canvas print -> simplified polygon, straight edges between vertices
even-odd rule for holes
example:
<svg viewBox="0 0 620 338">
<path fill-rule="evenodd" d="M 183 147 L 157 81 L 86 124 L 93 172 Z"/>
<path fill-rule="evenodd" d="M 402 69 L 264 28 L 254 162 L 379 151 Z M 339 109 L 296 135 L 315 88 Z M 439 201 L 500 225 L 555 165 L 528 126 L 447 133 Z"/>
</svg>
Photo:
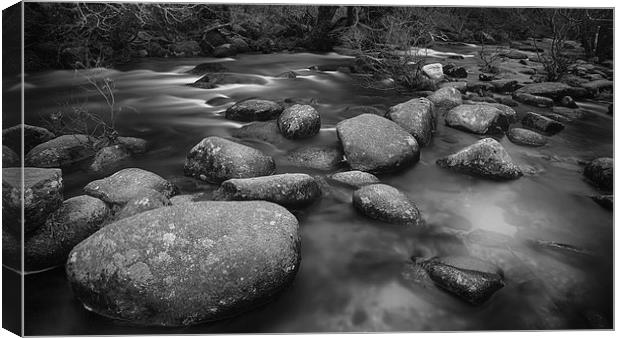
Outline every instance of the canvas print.
<svg viewBox="0 0 620 338">
<path fill-rule="evenodd" d="M 613 8 L 420 7 L 412 6 L 102 2 L 26 2 L 3 10 L 2 243 L 4 328 L 20 335 L 88 335 L 466 331 L 477 330 L 613 330 L 613 157 L 614 117 Z"/>
</svg>

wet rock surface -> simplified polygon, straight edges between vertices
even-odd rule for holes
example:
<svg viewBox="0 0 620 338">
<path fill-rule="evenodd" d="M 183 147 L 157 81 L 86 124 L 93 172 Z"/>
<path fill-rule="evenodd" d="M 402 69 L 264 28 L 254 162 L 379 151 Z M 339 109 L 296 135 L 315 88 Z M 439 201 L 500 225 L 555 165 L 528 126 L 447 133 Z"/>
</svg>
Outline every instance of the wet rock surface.
<svg viewBox="0 0 620 338">
<path fill-rule="evenodd" d="M 520 178 L 523 174 L 520 168 L 513 163 L 512 159 L 500 143 L 491 138 L 485 138 L 467 147 L 462 149 L 456 153 L 443 158 L 438 159 L 436 162 L 440 167 L 453 169 L 459 172 L 475 176 L 499 180 Z"/>
<path fill-rule="evenodd" d="M 530 105 L 540 107 L 553 107 L 554 103 L 553 99 L 541 96 L 533 95 L 528 93 L 520 92 L 515 92 L 512 96 L 513 99 L 519 102 Z"/>
<path fill-rule="evenodd" d="M 297 104 L 283 110 L 278 119 L 278 127 L 283 136 L 290 139 L 298 139 L 307 138 L 316 135 L 319 131 L 321 127 L 321 119 L 319 113 L 311 106 Z"/>
<path fill-rule="evenodd" d="M 418 226 L 423 224 L 423 220 L 417 207 L 409 198 L 409 197 L 397 189 L 388 185 L 382 184 L 372 184 L 361 187 L 353 193 L 353 206 L 359 211 L 367 217 L 389 223 Z"/>
<path fill-rule="evenodd" d="M 400 126 L 406 131 L 416 138 L 417 143 L 421 146 L 429 145 L 435 125 L 434 104 L 429 100 L 425 98 L 420 98 L 418 99 L 413 99 L 408 101 L 391 107 L 386 114 L 386 117 L 393 121 Z"/>
<path fill-rule="evenodd" d="M 564 129 L 564 125 L 554 120 L 536 113 L 530 112 L 526 113 L 521 122 L 522 122 L 523 126 L 551 135 L 556 134 Z"/>
<path fill-rule="evenodd" d="M 255 121 L 265 121 L 277 118 L 283 110 L 283 107 L 277 103 L 272 101 L 259 99 L 249 99 L 237 103 L 227 109 L 225 115 L 227 119 L 246 122 Z"/>
<path fill-rule="evenodd" d="M 108 177 L 88 183 L 83 190 L 89 195 L 100 199 L 107 203 L 118 205 L 123 205 L 142 192 L 144 188 L 152 189 L 162 194 L 167 197 L 173 196 L 176 192 L 176 188 L 173 184 L 154 173 L 138 168 L 128 168 L 119 171 Z"/>
<path fill-rule="evenodd" d="M 347 161 L 352 169 L 374 173 L 391 172 L 396 171 L 413 164 L 419 160 L 419 147 L 414 137 L 392 121 L 375 115 L 363 114 L 356 117 L 339 122 L 336 127 Z"/>
<path fill-rule="evenodd" d="M 75 247 L 69 256 L 66 266 L 67 276 L 76 297 L 89 309 L 104 316 L 142 325 L 165 326 L 184 326 L 227 318 L 249 310 L 270 301 L 274 296 L 293 281 L 300 264 L 300 239 L 297 219 L 285 209 L 273 203 L 256 202 L 197 202 L 156 209 L 112 223 Z"/>
<path fill-rule="evenodd" d="M 533 131 L 521 128 L 512 128 L 507 134 L 507 136 L 511 142 L 521 145 L 538 147 L 547 144 L 547 138 L 540 134 Z"/>
<path fill-rule="evenodd" d="M 583 175 L 590 180 L 598 187 L 605 190 L 609 191 L 613 191 L 613 169 L 614 167 L 613 158 L 604 157 L 602 158 L 598 158 L 588 163 L 584 169 Z"/>
<path fill-rule="evenodd" d="M 245 178 L 270 175 L 275 172 L 275 163 L 272 157 L 264 154 L 260 151 L 251 147 L 218 137 L 207 137 L 191 149 L 187 156 L 185 163 L 184 172 L 186 176 L 197 178 L 201 180 L 213 183 L 219 183 L 225 180 L 233 178 Z"/>
<path fill-rule="evenodd" d="M 240 179 L 232 179 L 225 181 L 221 184 L 220 192 L 224 200 L 235 200 L 239 201 L 250 200 L 262 200 L 272 202 L 287 207 L 302 207 L 310 204 L 319 198 L 321 194 L 320 188 L 314 178 L 306 174 L 280 174 L 275 175 L 260 177 Z"/>
</svg>

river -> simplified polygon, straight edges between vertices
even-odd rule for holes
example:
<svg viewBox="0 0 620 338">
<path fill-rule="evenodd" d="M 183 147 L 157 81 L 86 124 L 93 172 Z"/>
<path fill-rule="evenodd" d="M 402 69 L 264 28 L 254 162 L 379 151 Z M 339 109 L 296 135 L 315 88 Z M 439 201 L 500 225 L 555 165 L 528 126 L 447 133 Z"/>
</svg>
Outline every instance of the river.
<svg viewBox="0 0 620 338">
<path fill-rule="evenodd" d="M 381 180 L 409 194 L 428 225 L 420 229 L 409 229 L 370 220 L 356 213 L 350 202 L 350 191 L 340 190 L 298 213 L 302 239 L 302 263 L 294 284 L 269 304 L 232 319 L 185 328 L 141 328 L 104 318 L 85 310 L 72 295 L 62 267 L 25 276 L 25 326 L 27 335 L 175 333 L 237 333 L 350 332 L 380 331 L 573 329 L 589 327 L 587 319 L 599 316 L 611 321 L 613 313 L 613 215 L 588 198 L 597 191 L 582 178 L 582 162 L 601 156 L 613 156 L 613 120 L 603 114 L 608 107 L 592 102 L 577 102 L 594 113 L 570 123 L 543 148 L 530 148 L 514 145 L 505 137 L 500 141 L 516 162 L 527 168 L 530 174 L 510 182 L 485 181 L 439 168 L 434 160 L 469 145 L 481 137 L 439 125 L 431 144 L 422 149 L 420 163 L 397 174 L 379 176 Z M 310 169 L 300 169 L 284 164 L 287 151 L 303 144 L 336 144 L 335 124 L 348 116 L 347 106 L 371 105 L 384 110 L 414 96 L 360 87 L 348 74 L 336 71 L 307 71 L 308 66 L 341 63 L 347 56 L 303 53 L 297 54 L 242 55 L 234 59 L 219 59 L 233 72 L 259 75 L 268 81 L 266 85 L 230 85 L 208 90 L 186 86 L 199 78 L 184 72 L 210 58 L 141 59 L 115 70 L 94 70 L 89 76 L 109 77 L 115 83 L 115 100 L 121 109 L 116 124 L 121 135 L 145 138 L 150 142 L 149 153 L 125 164 L 129 167 L 139 167 L 182 183 L 184 158 L 190 149 L 204 137 L 215 135 L 226 137 L 243 124 L 225 119 L 222 113 L 235 101 L 252 96 L 276 100 L 290 98 L 315 99 L 322 119 L 322 131 L 312 139 L 281 146 L 253 140 L 241 140 L 275 157 L 278 173 L 293 172 L 321 173 Z M 507 285 L 482 306 L 474 307 L 434 286 L 411 280 L 411 257 L 429 257 L 446 255 L 471 255 L 497 264 L 504 270 Z M 98 94 L 84 89 L 84 73 L 59 70 L 26 75 L 25 123 L 40 125 L 42 115 L 79 104 L 93 111 L 105 108 Z M 75 170 L 64 174 L 65 198 L 82 194 L 83 185 L 102 176 Z M 296 79 L 275 78 L 277 74 L 292 70 L 301 73 Z M 212 106 L 205 102 L 216 97 L 229 97 L 231 102 Z M 183 192 L 195 192 L 208 186 L 183 184 Z M 539 244 L 543 241 L 561 243 L 571 247 Z M 525 112 L 523 105 L 515 108 L 520 114 Z"/>
</svg>

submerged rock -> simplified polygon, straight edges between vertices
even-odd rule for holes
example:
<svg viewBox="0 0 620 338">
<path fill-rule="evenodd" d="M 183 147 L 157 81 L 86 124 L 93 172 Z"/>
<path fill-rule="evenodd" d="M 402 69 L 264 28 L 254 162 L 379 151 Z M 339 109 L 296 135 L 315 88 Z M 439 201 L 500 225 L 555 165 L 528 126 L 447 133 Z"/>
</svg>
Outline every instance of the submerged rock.
<svg viewBox="0 0 620 338">
<path fill-rule="evenodd" d="M 176 192 L 176 188 L 172 183 L 153 173 L 139 168 L 128 168 L 119 171 L 108 177 L 88 183 L 83 190 L 89 195 L 100 199 L 110 204 L 123 205 L 133 198 L 139 195 L 144 188 L 152 189 L 163 194 L 164 196 L 169 197 L 173 196 Z"/>
<path fill-rule="evenodd" d="M 432 94 L 426 98 L 431 101 L 435 105 L 438 110 L 448 110 L 452 108 L 462 104 L 462 94 L 456 88 L 452 87 L 445 87 L 439 89 Z"/>
<path fill-rule="evenodd" d="M 391 107 L 386 114 L 386 117 L 393 121 L 414 137 L 420 146 L 424 146 L 430 143 L 435 124 L 434 105 L 431 101 L 425 98 L 417 98 Z"/>
<path fill-rule="evenodd" d="M 604 157 L 602 158 L 598 158 L 592 161 L 587 164 L 584 170 L 584 176 L 590 180 L 598 187 L 607 191 L 613 191 L 613 173 L 614 167 L 613 158 Z"/>
<path fill-rule="evenodd" d="M 536 113 L 529 112 L 523 117 L 522 122 L 523 126 L 537 130 L 546 133 L 550 135 L 556 134 L 564 129 L 564 125 L 554 120 Z"/>
<path fill-rule="evenodd" d="M 393 172 L 416 163 L 420 156 L 419 147 L 415 138 L 395 123 L 387 119 L 371 114 L 363 114 L 356 117 L 339 122 L 336 126 L 338 137 L 341 142 L 347 161 L 352 169 L 375 173 Z"/>
<path fill-rule="evenodd" d="M 224 200 L 263 200 L 282 205 L 286 207 L 303 207 L 313 202 L 320 197 L 321 193 L 320 187 L 312 177 L 306 174 L 281 174 L 277 175 L 240 179 L 231 179 L 223 182 L 220 189 Z"/>
<path fill-rule="evenodd" d="M 507 127 L 508 122 L 504 119 L 500 110 L 490 105 L 478 104 L 473 105 L 463 104 L 452 109 L 445 115 L 445 123 L 449 126 L 458 129 L 478 134 L 496 133 Z"/>
<path fill-rule="evenodd" d="M 319 114 L 311 105 L 304 105 L 296 104 L 283 110 L 278 119 L 278 127 L 283 136 L 290 139 L 298 139 L 307 138 L 316 135 L 319 131 L 321 127 L 321 119 Z"/>
<path fill-rule="evenodd" d="M 3 216 L 2 221 L 9 229 L 15 233 L 21 233 L 22 211 L 23 207 L 24 219 L 24 232 L 29 233 L 35 230 L 45 222 L 49 214 L 53 212 L 61 206 L 63 199 L 63 188 L 62 171 L 58 169 L 30 168 L 30 167 L 23 168 L 18 167 L 14 168 L 2 168 L 2 212 Z M 23 190 L 23 204 L 22 201 L 22 188 Z M 22 179 L 22 168 L 23 170 L 23 182 Z"/>
<path fill-rule="evenodd" d="M 3 168 L 14 167 L 18 167 L 20 163 L 20 156 L 17 154 L 11 149 L 6 146 L 2 145 L 2 166 Z"/>
<path fill-rule="evenodd" d="M 456 153 L 439 159 L 435 162 L 441 167 L 448 168 L 467 174 L 480 177 L 500 180 L 509 179 L 515 179 L 524 175 L 519 167 L 513 163 L 512 159 L 500 143 L 491 138 L 485 138 L 467 147 L 462 149 Z"/>
<path fill-rule="evenodd" d="M 431 259 L 421 263 L 431 279 L 441 288 L 474 305 L 479 305 L 488 300 L 491 296 L 505 285 L 503 278 L 503 273 L 497 268 L 489 263 L 470 257 L 443 257 Z"/>
<path fill-rule="evenodd" d="M 89 310 L 104 316 L 142 325 L 163 326 L 185 326 L 232 317 L 266 303 L 293 281 L 300 264 L 300 237 L 297 219 L 285 209 L 273 203 L 253 201 L 249 202 L 205 202 L 187 203 L 153 210 L 112 223 L 76 246 L 70 254 L 66 266 L 67 277 L 75 295 Z"/>
<path fill-rule="evenodd" d="M 2 141 L 3 145 L 8 147 L 18 153 L 20 151 L 22 143 L 22 128 L 23 130 L 23 136 L 24 154 L 27 154 L 31 149 L 40 144 L 51 140 L 57 137 L 51 132 L 45 128 L 24 124 L 21 124 L 2 130 Z"/>
<path fill-rule="evenodd" d="M 227 109 L 225 115 L 227 119 L 246 122 L 255 121 L 265 121 L 277 118 L 283 110 L 283 107 L 277 103 L 272 101 L 259 99 L 249 99 L 237 103 Z"/>
<path fill-rule="evenodd" d="M 94 155 L 95 151 L 94 143 L 96 142 L 96 139 L 87 135 L 75 134 L 77 135 L 64 135 L 38 145 L 28 152 L 25 157 L 25 166 L 47 168 L 63 168 L 71 165 Z"/>
<path fill-rule="evenodd" d="M 128 217 L 150 210 L 166 206 L 171 204 L 170 200 L 160 192 L 149 188 L 144 188 L 134 194 L 134 196 L 124 205 L 122 209 L 114 215 L 117 220 Z"/>
<path fill-rule="evenodd" d="M 188 176 L 212 183 L 218 183 L 233 178 L 245 178 L 272 175 L 275 171 L 275 163 L 272 157 L 264 154 L 260 151 L 251 147 L 218 137 L 212 136 L 204 139 L 190 150 L 185 161 L 184 174 Z"/>
<path fill-rule="evenodd" d="M 329 178 L 335 181 L 349 185 L 358 188 L 367 185 L 376 183 L 380 183 L 380 180 L 375 176 L 369 173 L 355 170 L 349 171 L 336 173 L 329 176 Z"/>
<path fill-rule="evenodd" d="M 388 185 L 382 184 L 372 184 L 361 187 L 353 193 L 353 206 L 363 214 L 368 217 L 385 222 L 397 224 L 407 224 L 417 226 L 422 224 L 422 218 L 416 205 L 403 193 L 397 189 Z"/>
<path fill-rule="evenodd" d="M 313 146 L 311 145 L 294 150 L 287 155 L 288 162 L 297 166 L 321 170 L 332 170 L 337 169 L 343 165 L 344 161 L 344 154 L 342 150 L 339 146 Z"/>
<path fill-rule="evenodd" d="M 516 144 L 536 147 L 545 145 L 547 142 L 547 138 L 544 136 L 533 131 L 521 128 L 512 128 L 507 134 L 510 141 Z"/>
<path fill-rule="evenodd" d="M 82 195 L 65 200 L 57 211 L 51 214 L 45 223 L 27 238 L 24 245 L 25 271 L 36 271 L 65 263 L 69 253 L 75 246 L 98 230 L 109 215 L 109 209 L 104 202 L 91 196 Z"/>
</svg>

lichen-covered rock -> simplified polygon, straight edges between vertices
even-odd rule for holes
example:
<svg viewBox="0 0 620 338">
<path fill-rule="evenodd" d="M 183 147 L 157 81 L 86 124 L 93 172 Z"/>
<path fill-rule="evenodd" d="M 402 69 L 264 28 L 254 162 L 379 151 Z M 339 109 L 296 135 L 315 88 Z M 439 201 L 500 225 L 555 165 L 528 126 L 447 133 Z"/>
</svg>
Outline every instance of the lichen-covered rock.
<svg viewBox="0 0 620 338">
<path fill-rule="evenodd" d="M 338 137 L 341 142 L 347 161 L 352 169 L 374 173 L 394 172 L 418 162 L 420 155 L 419 147 L 414 137 L 392 121 L 372 114 L 363 114 L 356 117 L 339 122 L 336 126 Z"/>
<path fill-rule="evenodd" d="M 220 189 L 224 200 L 263 200 L 282 205 L 286 207 L 303 207 L 313 202 L 319 198 L 321 194 L 320 188 L 317 182 L 310 176 L 306 174 L 281 174 L 277 175 L 240 179 L 231 179 L 223 182 Z"/>
<path fill-rule="evenodd" d="M 462 104 L 462 94 L 456 88 L 452 87 L 445 87 L 439 89 L 432 94 L 426 98 L 431 101 L 435 105 L 438 110 L 448 110 L 452 108 Z"/>
<path fill-rule="evenodd" d="M 485 138 L 467 147 L 462 149 L 456 153 L 439 159 L 435 162 L 441 167 L 448 168 L 467 174 L 480 177 L 500 180 L 509 179 L 515 179 L 524 175 L 519 167 L 513 163 L 512 159 L 500 143 L 491 138 Z"/>
<path fill-rule="evenodd" d="M 531 112 L 525 114 L 522 120 L 522 125 L 529 128 L 546 133 L 550 135 L 556 134 L 564 129 L 564 125 L 561 123 L 549 118 L 539 114 Z"/>
<path fill-rule="evenodd" d="M 26 238 L 24 249 L 25 271 L 35 271 L 63 264 L 65 263 L 69 253 L 74 247 L 99 229 L 109 215 L 109 209 L 104 202 L 91 196 L 82 195 L 65 200 L 59 209 L 52 213 L 43 225 Z"/>
<path fill-rule="evenodd" d="M 380 181 L 376 176 L 362 171 L 353 170 L 351 171 L 341 172 L 330 175 L 329 178 L 337 182 L 343 183 L 357 188 L 367 185 L 372 184 L 379 183 Z"/>
<path fill-rule="evenodd" d="M 191 149 L 187 156 L 185 163 L 184 172 L 186 176 L 194 177 L 207 182 L 218 183 L 233 178 L 246 178 L 271 175 L 275 172 L 275 163 L 272 157 L 264 154 L 260 151 L 251 147 L 218 137 L 207 137 Z"/>
<path fill-rule="evenodd" d="M 491 296 L 505 285 L 503 278 L 503 273 L 496 267 L 486 262 L 470 257 L 451 256 L 447 257 L 435 258 L 421 263 L 431 279 L 441 288 L 474 305 L 479 305 L 488 300 Z"/>
<path fill-rule="evenodd" d="M 417 226 L 422 224 L 422 219 L 419 211 L 414 202 L 409 199 L 409 197 L 397 189 L 388 185 L 382 184 L 365 185 L 353 193 L 353 204 L 356 209 L 366 216 L 374 219 L 389 223 L 400 224 L 405 224 Z"/>
<path fill-rule="evenodd" d="M 507 127 L 507 122 L 504 118 L 500 110 L 489 105 L 479 104 L 472 105 L 464 104 L 451 109 L 445 116 L 445 123 L 449 126 L 458 129 L 478 134 L 496 133 Z"/>
<path fill-rule="evenodd" d="M 124 147 L 120 145 L 115 145 L 101 148 L 95 155 L 93 161 L 89 167 L 89 169 L 96 172 L 101 171 L 107 170 L 115 167 L 122 161 L 131 157 L 131 153 Z"/>
<path fill-rule="evenodd" d="M 151 189 L 145 188 L 136 193 L 115 215 L 116 220 L 129 217 L 143 212 L 165 206 L 172 204 L 168 198 L 158 191 Z"/>
<path fill-rule="evenodd" d="M 7 225 L 9 229 L 15 233 L 21 232 L 21 215 L 23 206 L 24 218 L 24 232 L 29 233 L 35 230 L 44 223 L 50 213 L 59 208 L 63 200 L 62 192 L 63 188 L 62 171 L 58 169 L 30 168 L 30 167 L 23 168 L 23 196 L 24 194 L 23 205 L 21 200 L 22 188 L 22 182 L 21 178 L 22 168 L 3 168 L 2 173 L 2 200 L 3 224 Z"/>
<path fill-rule="evenodd" d="M 326 171 L 337 169 L 343 165 L 344 161 L 344 154 L 342 150 L 339 146 L 318 146 L 310 145 L 291 151 L 287 156 L 287 161 L 293 165 L 303 167 Z"/>
<path fill-rule="evenodd" d="M 18 154 L 17 154 L 11 149 L 6 146 L 2 145 L 2 166 L 3 168 L 14 167 L 18 167 L 20 162 L 20 158 Z"/>
<path fill-rule="evenodd" d="M 431 64 L 423 65 L 422 69 L 423 73 L 433 80 L 440 80 L 444 78 L 443 67 L 440 63 L 435 63 Z"/>
<path fill-rule="evenodd" d="M 2 143 L 16 152 L 20 152 L 22 141 L 22 128 L 24 136 L 23 140 L 24 150 L 24 154 L 27 154 L 31 149 L 40 144 L 51 140 L 57 137 L 51 132 L 45 128 L 24 124 L 20 124 L 3 130 L 2 133 Z"/>
<path fill-rule="evenodd" d="M 526 93 L 520 92 L 515 92 L 512 96 L 513 99 L 519 102 L 530 105 L 540 107 L 553 107 L 554 103 L 553 99 L 541 96 L 538 96 Z"/>
<path fill-rule="evenodd" d="M 298 139 L 307 138 L 316 135 L 319 131 L 321 127 L 321 119 L 319 114 L 311 105 L 304 105 L 296 104 L 283 110 L 278 119 L 278 127 L 283 136 L 290 139 Z"/>
<path fill-rule="evenodd" d="M 547 138 L 540 134 L 533 131 L 521 128 L 511 128 L 507 135 L 510 141 L 516 144 L 537 147 L 545 145 L 547 142 Z"/>
<path fill-rule="evenodd" d="M 94 155 L 95 151 L 94 143 L 96 142 L 96 139 L 87 135 L 75 134 L 77 135 L 64 135 L 38 145 L 31 149 L 25 156 L 25 166 L 45 168 L 64 168 Z"/>
<path fill-rule="evenodd" d="M 246 202 L 196 202 L 155 209 L 110 224 L 76 246 L 70 254 L 66 266 L 67 277 L 75 296 L 90 310 L 104 316 L 142 325 L 161 326 L 185 326 L 232 317 L 266 303 L 293 281 L 300 264 L 300 237 L 297 219 L 285 209 L 275 204 L 261 201 Z"/>
<path fill-rule="evenodd" d="M 280 132 L 277 121 L 273 120 L 274 121 L 255 122 L 247 124 L 237 129 L 234 129 L 231 133 L 232 136 L 240 139 L 250 139 L 264 141 L 274 145 L 278 145 L 290 142 Z"/>
<path fill-rule="evenodd" d="M 598 187 L 607 191 L 613 191 L 613 169 L 614 167 L 613 158 L 605 157 L 601 157 L 603 158 L 598 158 L 592 161 L 587 164 L 584 170 L 584 176 L 592 181 Z"/>
<path fill-rule="evenodd" d="M 273 101 L 258 99 L 249 99 L 237 103 L 227 109 L 224 115 L 227 119 L 246 122 L 255 121 L 265 121 L 277 118 L 283 110 L 283 107 L 279 104 Z"/>
<path fill-rule="evenodd" d="M 108 203 L 118 205 L 123 205 L 133 198 L 139 195 L 144 188 L 152 189 L 160 193 L 169 198 L 176 193 L 176 188 L 173 184 L 154 173 L 138 168 L 127 168 L 119 171 L 108 177 L 88 183 L 83 190 L 89 195 L 100 199 Z"/>
<path fill-rule="evenodd" d="M 386 117 L 393 121 L 414 137 L 420 146 L 425 146 L 430 143 L 435 124 L 435 119 L 434 104 L 429 100 L 425 98 L 416 98 L 391 107 L 386 114 Z"/>
</svg>

